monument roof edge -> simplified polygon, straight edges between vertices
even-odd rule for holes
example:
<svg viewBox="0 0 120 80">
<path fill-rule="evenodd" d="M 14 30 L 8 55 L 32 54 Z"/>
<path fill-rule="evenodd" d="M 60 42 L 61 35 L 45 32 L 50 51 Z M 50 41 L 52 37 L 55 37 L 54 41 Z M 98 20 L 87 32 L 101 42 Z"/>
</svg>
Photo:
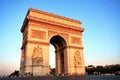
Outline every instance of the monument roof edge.
<svg viewBox="0 0 120 80">
<path fill-rule="evenodd" d="M 20 30 L 22 33 L 24 29 L 27 21 L 27 16 L 29 13 L 29 12 L 28 10 L 25 17 L 21 28 Z"/>
<path fill-rule="evenodd" d="M 81 24 L 83 24 L 78 20 L 77 20 L 69 18 L 55 14 L 48 12 L 40 10 L 35 9 L 33 8 L 29 8 L 29 11 L 31 11 L 44 14 L 50 16 L 56 17 L 62 19 L 74 22 Z"/>
<path fill-rule="evenodd" d="M 35 9 L 31 8 L 29 8 L 28 13 L 27 11 L 26 16 L 24 20 L 21 28 L 20 31 L 23 32 L 26 24 L 28 20 L 27 16 L 28 16 L 30 11 L 31 11 L 44 14 L 50 16 L 56 17 L 62 19 L 71 21 L 77 23 L 82 24 L 80 21 L 69 18 L 61 16 L 51 13 L 40 10 Z M 84 32 L 84 29 L 83 30 Z"/>
</svg>

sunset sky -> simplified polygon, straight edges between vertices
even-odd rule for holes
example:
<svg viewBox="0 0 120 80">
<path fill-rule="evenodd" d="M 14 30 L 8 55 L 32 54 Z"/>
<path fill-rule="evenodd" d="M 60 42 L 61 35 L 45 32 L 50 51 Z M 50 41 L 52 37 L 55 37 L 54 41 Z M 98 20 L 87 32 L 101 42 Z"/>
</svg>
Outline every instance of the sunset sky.
<svg viewBox="0 0 120 80">
<path fill-rule="evenodd" d="M 97 66 L 97 65 L 116 64 L 120 64 L 120 0 L 0 0 L 0 75 L 7 75 L 14 71 L 15 70 L 19 70 L 20 66 L 21 49 L 20 49 L 22 45 L 22 34 L 20 31 L 20 29 L 23 23 L 26 14 L 29 8 L 34 8 L 40 10 L 41 10 L 59 15 L 78 20 L 82 22 L 82 26 L 85 30 L 83 33 L 83 38 L 84 54 L 85 64 L 86 66 L 91 64 Z M 55 63 L 54 58 L 54 50 L 52 46 L 51 48 L 51 59 L 53 64 L 52 65 Z"/>
</svg>

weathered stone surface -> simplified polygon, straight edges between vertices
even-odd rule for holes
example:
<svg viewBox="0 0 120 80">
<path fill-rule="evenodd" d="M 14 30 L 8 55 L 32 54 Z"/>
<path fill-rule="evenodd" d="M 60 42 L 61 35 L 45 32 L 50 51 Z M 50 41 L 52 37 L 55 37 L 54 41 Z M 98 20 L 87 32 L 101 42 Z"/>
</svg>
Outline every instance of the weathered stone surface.
<svg viewBox="0 0 120 80">
<path fill-rule="evenodd" d="M 23 25 L 21 29 L 21 31 L 23 34 L 23 38 L 21 52 L 21 58 L 20 73 L 21 75 L 25 75 L 30 74 L 35 76 L 42 75 L 48 75 L 50 71 L 49 60 L 49 47 L 50 43 L 54 45 L 56 52 L 55 50 L 56 60 L 56 74 L 83 74 L 85 73 L 84 58 L 83 52 L 82 37 L 82 33 L 84 30 L 81 26 L 81 22 L 79 21 L 68 18 L 67 18 L 53 14 L 46 12 L 30 8 L 23 23 Z"/>
</svg>

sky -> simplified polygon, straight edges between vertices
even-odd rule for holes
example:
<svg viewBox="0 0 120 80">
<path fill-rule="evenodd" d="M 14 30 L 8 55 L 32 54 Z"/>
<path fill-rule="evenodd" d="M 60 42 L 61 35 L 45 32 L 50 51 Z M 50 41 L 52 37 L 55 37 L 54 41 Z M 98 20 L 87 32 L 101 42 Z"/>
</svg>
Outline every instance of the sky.
<svg viewBox="0 0 120 80">
<path fill-rule="evenodd" d="M 19 70 L 20 66 L 21 51 L 22 41 L 22 34 L 20 31 L 22 25 L 27 12 L 29 8 L 34 8 L 40 10 L 41 10 L 59 15 L 78 20 L 82 22 L 82 26 L 85 30 L 83 33 L 83 38 L 84 54 L 85 66 L 90 65 L 95 65 L 95 66 L 99 65 L 120 64 L 120 0 L 0 0 L 0 75 L 8 75 L 16 70 Z M 51 66 L 55 63 L 54 59 L 55 58 L 54 53 L 54 47 L 50 47 L 50 55 L 51 61 L 54 61 L 54 62 L 51 63 Z"/>
</svg>

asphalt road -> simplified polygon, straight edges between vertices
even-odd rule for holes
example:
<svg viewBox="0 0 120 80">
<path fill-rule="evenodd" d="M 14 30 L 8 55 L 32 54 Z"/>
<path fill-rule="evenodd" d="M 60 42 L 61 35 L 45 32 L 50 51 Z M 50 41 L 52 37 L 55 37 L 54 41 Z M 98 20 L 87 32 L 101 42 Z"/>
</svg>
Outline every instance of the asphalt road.
<svg viewBox="0 0 120 80">
<path fill-rule="evenodd" d="M 118 76 L 113 75 L 115 76 L 96 76 L 92 75 L 90 76 L 80 76 L 82 77 L 78 76 L 69 76 L 71 77 L 65 76 L 50 76 L 46 77 L 48 76 L 36 77 L 31 77 L 17 78 L 0 78 L 0 80 L 120 80 L 120 75 Z"/>
</svg>

